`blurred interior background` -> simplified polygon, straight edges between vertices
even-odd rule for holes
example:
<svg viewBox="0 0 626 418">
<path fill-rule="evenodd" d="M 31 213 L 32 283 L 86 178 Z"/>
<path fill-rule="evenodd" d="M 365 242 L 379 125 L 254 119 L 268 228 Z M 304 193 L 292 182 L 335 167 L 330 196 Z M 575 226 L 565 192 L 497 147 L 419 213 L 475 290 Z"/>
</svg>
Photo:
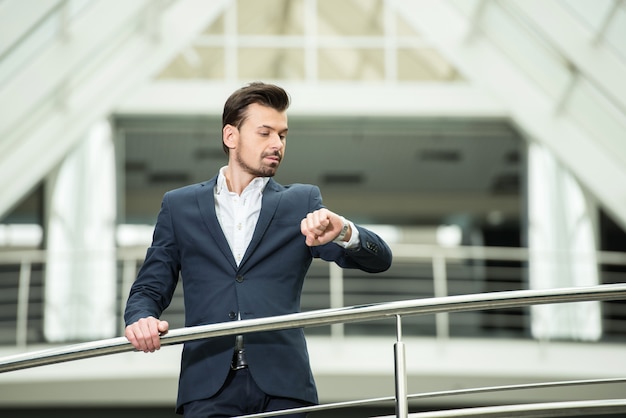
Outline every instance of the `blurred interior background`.
<svg viewBox="0 0 626 418">
<path fill-rule="evenodd" d="M 149 243 L 163 193 L 170 189 L 212 178 L 227 161 L 221 145 L 221 110 L 230 92 L 251 81 L 274 82 L 286 88 L 292 97 L 287 155 L 276 177 L 279 182 L 319 184 L 327 207 L 382 234 L 396 255 L 391 270 L 381 275 L 337 270 L 320 260 L 313 263 L 304 290 L 302 310 L 492 291 L 583 286 L 626 281 L 626 3 L 621 0 L 342 0 L 0 0 L 0 356 L 122 335 L 124 300 Z M 410 393 L 518 383 L 620 377 L 626 375 L 626 303 L 608 301 L 405 318 Z M 132 353 L 0 374 L 0 416 L 173 416 L 180 347 L 167 347 L 151 357 Z M 307 329 L 311 357 L 322 403 L 393 395 L 393 320 Z M 510 403 L 623 397 L 624 384 L 465 395 L 411 402 L 411 411 Z M 355 408 L 312 416 L 366 416 L 394 412 L 391 404 L 368 408 Z M 165 315 L 173 327 L 183 327 L 182 288 Z"/>
</svg>

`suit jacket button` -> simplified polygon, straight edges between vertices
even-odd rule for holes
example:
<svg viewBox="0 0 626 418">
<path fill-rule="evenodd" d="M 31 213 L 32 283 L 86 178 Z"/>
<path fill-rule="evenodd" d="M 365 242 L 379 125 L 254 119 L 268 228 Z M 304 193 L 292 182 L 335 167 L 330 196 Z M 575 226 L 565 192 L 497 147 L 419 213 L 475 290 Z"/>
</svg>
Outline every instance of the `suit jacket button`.
<svg viewBox="0 0 626 418">
<path fill-rule="evenodd" d="M 243 282 L 244 280 L 244 279 L 243 275 L 237 275 L 236 277 L 236 281 L 239 283 Z"/>
<path fill-rule="evenodd" d="M 373 252 L 376 253 L 378 252 L 378 246 L 374 243 L 368 241 L 366 244 L 366 247 Z"/>
<path fill-rule="evenodd" d="M 236 318 L 237 316 L 235 312 L 234 311 L 230 311 L 228 315 L 231 320 L 237 319 Z"/>
</svg>

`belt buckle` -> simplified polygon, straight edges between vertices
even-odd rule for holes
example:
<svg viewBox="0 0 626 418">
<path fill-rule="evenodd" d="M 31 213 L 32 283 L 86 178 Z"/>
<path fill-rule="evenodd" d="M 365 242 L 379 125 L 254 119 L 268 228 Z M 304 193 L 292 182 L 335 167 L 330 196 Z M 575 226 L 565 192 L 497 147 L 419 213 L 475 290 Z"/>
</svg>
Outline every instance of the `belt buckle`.
<svg viewBox="0 0 626 418">
<path fill-rule="evenodd" d="M 242 348 L 241 350 L 235 350 L 231 364 L 231 370 L 236 371 L 244 369 L 248 367 L 247 360 L 246 362 L 245 356 L 245 352 Z"/>
</svg>

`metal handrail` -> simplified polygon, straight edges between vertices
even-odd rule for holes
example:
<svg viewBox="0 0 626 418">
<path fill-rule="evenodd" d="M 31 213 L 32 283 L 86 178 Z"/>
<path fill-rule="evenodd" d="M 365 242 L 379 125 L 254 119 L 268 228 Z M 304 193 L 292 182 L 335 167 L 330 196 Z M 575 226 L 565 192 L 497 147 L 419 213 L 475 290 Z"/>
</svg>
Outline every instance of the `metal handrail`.
<svg viewBox="0 0 626 418">
<path fill-rule="evenodd" d="M 561 402 L 552 402 L 512 405 L 503 405 L 469 408 L 446 410 L 442 411 L 422 412 L 409 414 L 407 418 L 442 418 L 475 417 L 486 418 L 531 417 L 543 418 L 550 417 L 557 417 L 590 416 L 587 414 L 593 414 L 593 416 L 612 414 L 620 414 L 626 412 L 626 399 L 607 399 L 605 400 L 575 401 Z M 393 416 L 381 416 L 380 418 L 390 418 Z"/>
<path fill-rule="evenodd" d="M 565 381 L 533 383 L 481 387 L 418 393 L 420 394 L 407 394 L 407 400 L 420 400 L 441 397 L 468 395 L 483 393 L 511 391 L 572 386 L 626 383 L 626 378 L 607 378 L 605 379 L 592 379 Z M 358 406 L 364 406 L 396 401 L 396 396 L 382 397 L 338 402 L 312 406 L 295 408 L 269 412 L 250 414 L 237 418 L 260 418 L 278 416 L 298 412 L 314 412 Z"/>
<path fill-rule="evenodd" d="M 161 346 L 178 344 L 182 342 L 243 333 L 329 325 L 339 323 L 366 321 L 409 315 L 418 315 L 529 306 L 536 304 L 543 304 L 622 299 L 626 299 L 626 284 L 609 284 L 587 287 L 560 288 L 541 290 L 522 290 L 399 301 L 334 309 L 328 309 L 278 316 L 174 329 L 161 337 Z M 125 337 L 113 338 L 0 358 L 0 373 L 75 360 L 131 351 L 135 350 Z"/>
<path fill-rule="evenodd" d="M 567 402 L 552 402 L 528 404 L 516 405 L 503 405 L 461 410 L 451 410 L 444 414 L 428 413 L 421 413 L 411 414 L 409 418 L 428 418 L 479 417 L 483 418 L 490 417 L 509 417 L 514 416 L 537 417 L 563 417 L 565 413 L 568 417 L 579 416 L 595 416 L 611 414 L 623 414 L 626 410 L 626 399 L 608 399 L 604 400 L 571 401 Z"/>
</svg>

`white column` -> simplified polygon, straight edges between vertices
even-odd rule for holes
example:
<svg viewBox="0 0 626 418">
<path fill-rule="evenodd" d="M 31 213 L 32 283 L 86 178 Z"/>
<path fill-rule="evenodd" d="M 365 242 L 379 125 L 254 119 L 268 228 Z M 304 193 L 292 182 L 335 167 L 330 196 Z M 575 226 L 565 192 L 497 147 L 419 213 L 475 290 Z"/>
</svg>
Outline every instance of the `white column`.
<svg viewBox="0 0 626 418">
<path fill-rule="evenodd" d="M 99 339 L 113 337 L 116 332 L 116 276 L 115 237 L 114 233 L 116 208 L 115 157 L 110 123 L 103 121 L 93 126 L 87 135 L 48 179 L 47 190 L 47 235 L 46 243 L 48 251 L 45 286 L 44 332 L 48 341 L 55 342 Z"/>
<path fill-rule="evenodd" d="M 531 144 L 529 150 L 529 184 L 528 189 L 529 211 L 529 283 L 531 289 L 545 289 L 563 287 L 590 286 L 600 284 L 596 257 L 595 212 L 593 206 L 573 176 L 560 165 L 549 151 L 537 144 Z M 582 302 L 562 304 L 532 306 L 532 334 L 535 338 L 546 339 L 562 338 L 582 340 L 598 340 L 602 334 L 600 302 Z"/>
</svg>

